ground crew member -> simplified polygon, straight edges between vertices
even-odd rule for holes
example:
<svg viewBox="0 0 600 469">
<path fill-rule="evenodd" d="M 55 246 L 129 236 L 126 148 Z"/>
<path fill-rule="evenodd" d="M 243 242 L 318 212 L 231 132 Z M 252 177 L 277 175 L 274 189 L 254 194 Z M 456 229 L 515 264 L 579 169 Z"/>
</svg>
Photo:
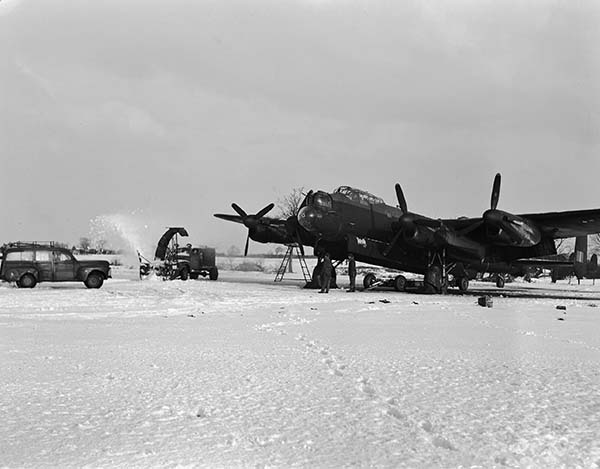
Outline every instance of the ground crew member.
<svg viewBox="0 0 600 469">
<path fill-rule="evenodd" d="M 350 292 L 355 292 L 356 267 L 356 262 L 354 258 L 354 255 L 350 253 L 348 256 L 348 273 L 350 282 L 350 286 L 348 290 Z"/>
<path fill-rule="evenodd" d="M 329 289 L 331 277 L 333 266 L 331 262 L 329 254 L 325 252 L 323 259 L 321 269 L 321 289 L 319 293 L 329 293 Z"/>
</svg>

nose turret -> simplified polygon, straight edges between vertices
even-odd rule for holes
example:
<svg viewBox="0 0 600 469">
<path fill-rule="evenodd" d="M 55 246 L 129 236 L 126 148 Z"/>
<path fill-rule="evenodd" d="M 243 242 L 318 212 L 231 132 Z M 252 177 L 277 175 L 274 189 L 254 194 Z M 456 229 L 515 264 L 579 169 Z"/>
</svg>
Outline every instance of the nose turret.
<svg viewBox="0 0 600 469">
<path fill-rule="evenodd" d="M 340 226 L 339 216 L 334 212 L 330 210 L 329 211 L 323 210 L 323 207 L 312 205 L 307 205 L 300 210 L 297 216 L 299 224 L 306 230 L 327 239 L 334 239 L 339 236 Z"/>
<path fill-rule="evenodd" d="M 299 211 L 297 216 L 299 224 L 306 230 L 310 232 L 318 232 L 319 230 L 320 221 L 324 215 L 312 206 L 306 206 Z"/>
</svg>

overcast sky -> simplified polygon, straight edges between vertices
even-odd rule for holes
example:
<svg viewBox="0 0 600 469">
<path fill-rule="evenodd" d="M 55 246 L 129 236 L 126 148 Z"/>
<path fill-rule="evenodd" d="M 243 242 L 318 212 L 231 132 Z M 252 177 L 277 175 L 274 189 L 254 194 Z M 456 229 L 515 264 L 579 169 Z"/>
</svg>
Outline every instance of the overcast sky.
<svg viewBox="0 0 600 469">
<path fill-rule="evenodd" d="M 91 220 L 100 215 L 132 215 L 158 233 L 168 224 L 187 226 L 193 241 L 220 247 L 244 244 L 244 228 L 212 217 L 213 212 L 231 213 L 232 200 L 253 213 L 297 187 L 331 190 L 340 185 L 357 185 L 395 204 L 394 183 L 401 182 L 411 210 L 434 217 L 477 216 L 488 208 L 494 173 L 503 173 L 500 208 L 518 213 L 600 207 L 600 47 L 600 1 L 386 1 L 370 0 L 176 1 L 135 0 L 67 1 L 0 0 L 0 189 L 4 201 L 0 217 L 0 242 L 22 239 L 51 239 L 72 242 L 89 233 Z"/>
</svg>

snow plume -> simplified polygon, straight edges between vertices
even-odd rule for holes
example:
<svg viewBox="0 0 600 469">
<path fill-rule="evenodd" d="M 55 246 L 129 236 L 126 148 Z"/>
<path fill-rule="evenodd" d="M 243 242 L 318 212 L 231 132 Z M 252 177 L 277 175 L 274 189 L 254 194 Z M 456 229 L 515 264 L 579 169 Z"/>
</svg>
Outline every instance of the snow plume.
<svg viewBox="0 0 600 469">
<path fill-rule="evenodd" d="M 99 245 L 101 240 L 106 242 L 104 247 L 122 251 L 123 262 L 138 264 L 138 252 L 147 258 L 152 259 L 158 236 L 150 230 L 148 224 L 145 223 L 139 213 L 135 211 L 128 213 L 121 213 L 101 215 L 97 216 L 90 221 L 90 233 L 92 240 L 92 245 Z"/>
</svg>

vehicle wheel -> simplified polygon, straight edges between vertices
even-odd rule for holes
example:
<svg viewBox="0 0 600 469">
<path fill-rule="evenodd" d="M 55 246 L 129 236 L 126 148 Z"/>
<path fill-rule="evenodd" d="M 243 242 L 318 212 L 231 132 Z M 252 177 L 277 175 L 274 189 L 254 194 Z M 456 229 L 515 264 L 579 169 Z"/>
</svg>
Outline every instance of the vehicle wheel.
<svg viewBox="0 0 600 469">
<path fill-rule="evenodd" d="M 502 276 L 498 276 L 496 280 L 496 286 L 499 288 L 503 288 L 505 284 L 505 281 L 503 277 Z"/>
<path fill-rule="evenodd" d="M 399 275 L 395 277 L 394 282 L 394 287 L 397 291 L 401 292 L 405 291 L 406 285 L 406 279 L 403 275 Z"/>
<path fill-rule="evenodd" d="M 199 274 L 196 272 L 191 272 L 190 274 L 190 278 L 193 280 L 197 280 L 199 278 Z"/>
<path fill-rule="evenodd" d="M 91 288 L 96 289 L 100 288 L 103 284 L 104 279 L 102 275 L 96 272 L 93 272 L 89 274 L 84 283 L 87 288 Z"/>
<path fill-rule="evenodd" d="M 215 281 L 213 280 L 217 280 L 218 276 L 218 271 L 217 267 L 212 267 L 209 271 L 209 279 Z"/>
<path fill-rule="evenodd" d="M 189 277 L 189 270 L 185 267 L 181 270 L 180 275 L 180 277 L 182 281 L 187 281 Z"/>
<path fill-rule="evenodd" d="M 31 274 L 25 274 L 18 280 L 17 284 L 19 288 L 34 288 L 37 283 L 37 281 L 33 275 Z"/>
<path fill-rule="evenodd" d="M 458 287 L 461 292 L 465 292 L 468 290 L 469 284 L 469 279 L 466 277 L 459 277 L 461 278 L 457 279 L 457 283 Z"/>
<path fill-rule="evenodd" d="M 369 274 L 366 274 L 363 280 L 363 284 L 364 288 L 370 288 L 377 280 L 375 274 L 371 273 L 367 273 Z"/>
</svg>

